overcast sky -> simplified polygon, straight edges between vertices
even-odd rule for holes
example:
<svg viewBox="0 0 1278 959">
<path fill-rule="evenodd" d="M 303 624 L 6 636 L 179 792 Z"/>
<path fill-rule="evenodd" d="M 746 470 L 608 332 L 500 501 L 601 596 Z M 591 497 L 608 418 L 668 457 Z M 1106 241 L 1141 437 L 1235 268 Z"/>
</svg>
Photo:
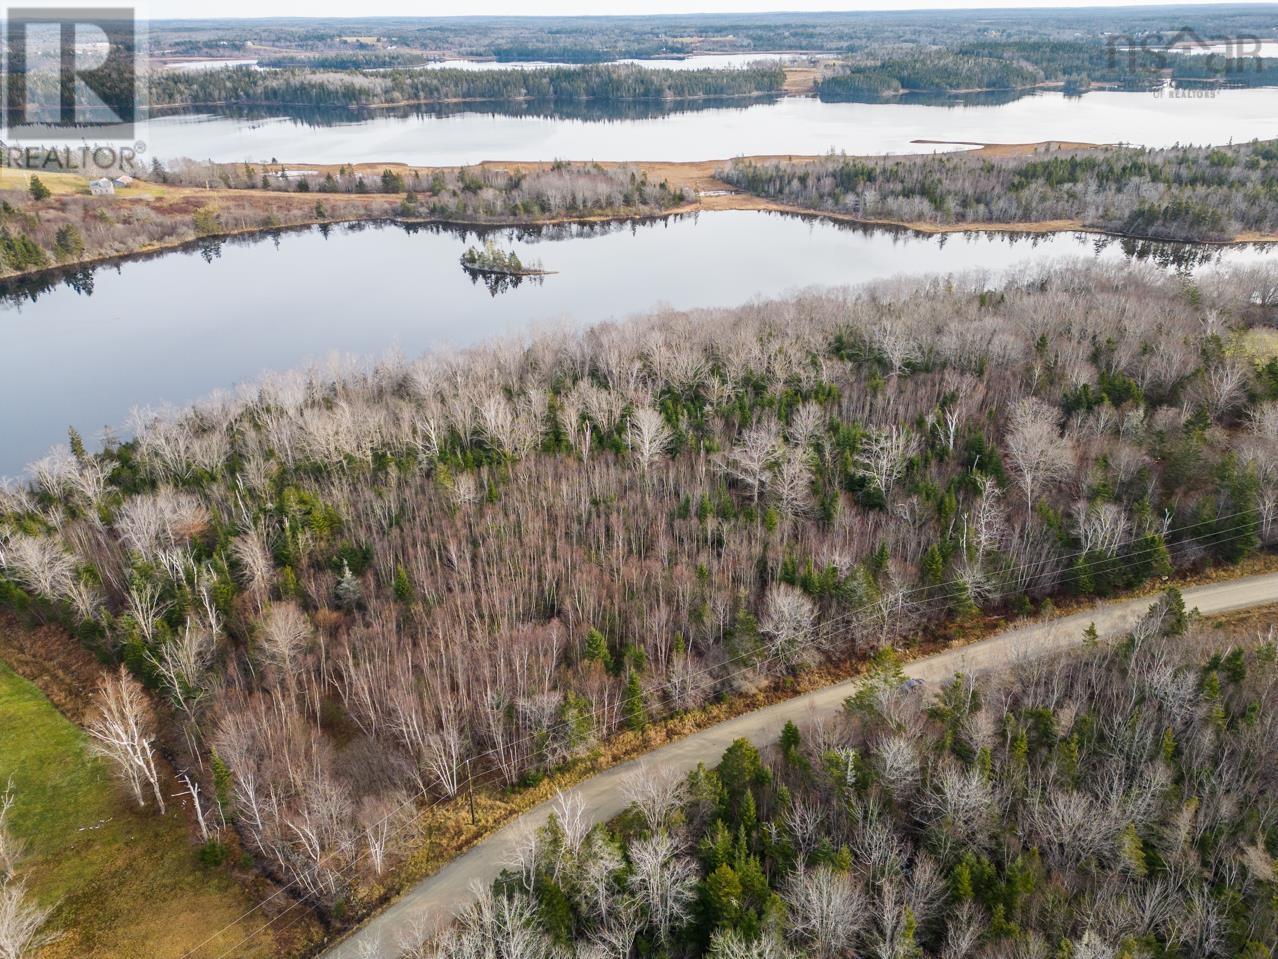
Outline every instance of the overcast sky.
<svg viewBox="0 0 1278 959">
<path fill-rule="evenodd" d="M 969 0 L 792 0 L 470 0 L 464 3 L 427 0 L 218 0 L 143 0 L 137 5 L 153 18 L 178 18 L 290 16 L 381 16 L 480 15 L 594 15 L 764 11 L 897 10 L 933 8 L 1010 7 L 1112 6 L 1159 5 L 1167 0 L 1093 0 L 1075 3 L 1039 2 L 1032 0 L 986 0 L 977 4 Z M 1214 0 L 1188 0 L 1195 3 L 1210 3 Z"/>
</svg>

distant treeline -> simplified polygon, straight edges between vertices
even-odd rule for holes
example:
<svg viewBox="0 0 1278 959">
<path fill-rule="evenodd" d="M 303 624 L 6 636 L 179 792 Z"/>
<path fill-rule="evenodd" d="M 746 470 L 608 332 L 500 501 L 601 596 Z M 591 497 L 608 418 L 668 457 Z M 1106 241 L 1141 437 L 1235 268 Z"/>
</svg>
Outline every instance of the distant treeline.
<svg viewBox="0 0 1278 959">
<path fill-rule="evenodd" d="M 64 193 L 46 195 L 41 187 L 0 190 L 0 278 L 235 234 L 332 221 L 390 219 L 522 224 L 590 217 L 637 217 L 661 214 L 689 201 L 689 194 L 665 181 L 653 182 L 637 167 L 557 162 L 535 169 L 509 171 L 475 167 L 433 172 L 387 168 L 369 173 L 346 165 L 332 172 L 282 176 L 279 166 L 178 162 L 168 166 L 155 162 L 147 175 L 156 184 L 223 188 L 216 201 L 193 210 L 185 203 L 121 204 L 120 198 Z"/>
<path fill-rule="evenodd" d="M 690 195 L 681 187 L 672 187 L 666 179 L 653 183 L 645 171 L 628 165 L 605 167 L 598 164 L 558 161 L 533 169 L 504 170 L 480 166 L 428 170 L 387 168 L 372 173 L 344 164 L 334 171 L 290 175 L 273 165 L 200 163 L 183 160 L 169 166 L 153 165 L 151 177 L 167 185 L 220 184 L 223 189 L 325 194 L 388 194 L 401 197 L 396 214 L 403 217 L 468 222 L 528 222 L 584 216 L 636 216 L 660 214 L 689 201 Z"/>
<path fill-rule="evenodd" d="M 868 95 L 873 96 L 894 95 L 909 91 L 926 92 L 943 91 L 1006 90 L 1032 86 L 1043 81 L 1042 73 L 1024 62 L 998 58 L 960 55 L 943 51 L 928 50 L 913 52 L 896 57 L 854 62 L 844 71 L 823 79 L 818 88 L 822 99 L 857 98 Z"/>
<path fill-rule="evenodd" d="M 1174 240 L 1226 240 L 1248 231 L 1278 233 L 1278 141 L 1256 141 L 1245 145 L 1210 148 L 1180 147 L 1157 149 L 1116 148 L 999 158 L 968 154 L 866 159 L 833 155 L 814 162 L 734 163 L 721 175 L 727 182 L 752 193 L 797 206 L 879 220 L 934 224 L 1021 223 L 1071 219 L 1110 232 Z"/>
<path fill-rule="evenodd" d="M 546 61 L 579 64 L 596 64 L 625 59 L 659 59 L 689 55 L 695 50 L 692 44 L 674 39 L 628 40 L 600 44 L 593 40 L 580 40 L 563 45 L 563 37 L 555 35 L 541 36 L 533 35 L 519 41 L 479 48 L 477 55 L 490 55 L 499 61 Z"/>
<path fill-rule="evenodd" d="M 405 68 L 420 65 L 426 62 L 422 54 L 411 51 L 371 51 L 357 50 L 321 53 L 312 55 L 298 54 L 278 54 L 259 57 L 256 64 L 261 67 L 274 69 L 355 70 Z"/>
<path fill-rule="evenodd" d="M 526 99 L 424 103 L 403 103 L 385 106 L 358 106 L 331 104 L 230 103 L 217 105 L 218 113 L 244 120 L 259 120 L 286 117 L 306 126 L 326 127 L 362 119 L 381 118 L 444 117 L 465 113 L 481 112 L 489 116 L 570 119 L 597 122 L 649 119 L 679 113 L 697 112 L 741 105 L 741 97 L 699 97 L 667 100 L 548 100 Z M 190 106 L 173 105 L 150 112 L 152 116 L 181 115 L 190 111 Z M 965 98 L 965 102 L 1003 97 L 1016 100 L 1018 93 L 980 94 Z M 782 94 L 774 93 L 749 98 L 751 103 L 770 103 Z"/>
<path fill-rule="evenodd" d="M 818 84 L 819 95 L 826 100 L 876 98 L 914 91 L 920 92 L 1025 89 L 1045 83 L 1061 83 L 1067 91 L 1084 91 L 1094 82 L 1147 88 L 1165 81 L 1208 81 L 1237 86 L 1258 86 L 1278 84 L 1278 60 L 1255 57 L 1226 58 L 1222 55 L 1169 53 L 1154 47 L 1128 49 L 1097 42 L 1017 41 L 961 44 L 950 49 L 918 48 L 900 50 L 888 56 L 857 57 Z"/>
<path fill-rule="evenodd" d="M 988 44 L 995 37 L 1098 46 L 1115 37 L 1164 43 L 1193 36 L 1209 37 L 1274 35 L 1273 9 L 1264 5 L 1217 5 L 1179 8 L 1172 19 L 1165 9 L 1136 7 L 983 11 L 978 18 L 965 11 L 928 11 L 698 15 L 622 17 L 501 17 L 267 18 L 247 20 L 157 21 L 151 24 L 151 45 L 172 55 L 225 56 L 230 52 L 262 57 L 264 50 L 307 54 L 381 51 L 580 63 L 595 63 L 624 58 L 651 58 L 715 52 L 788 51 L 878 54 L 887 47 L 910 45 L 949 48 L 959 44 Z"/>
<path fill-rule="evenodd" d="M 423 70 L 391 70 L 373 75 L 295 70 L 262 71 L 241 69 L 162 74 L 152 81 L 151 100 L 157 107 L 266 103 L 284 105 L 339 106 L 365 107 L 380 104 L 441 102 L 463 100 L 532 100 L 569 103 L 587 100 L 663 100 L 767 94 L 782 89 L 785 73 L 779 66 L 762 64 L 738 69 L 704 70 L 654 70 L 632 65 L 616 65 L 520 70 L 471 71 L 455 69 Z"/>
</svg>

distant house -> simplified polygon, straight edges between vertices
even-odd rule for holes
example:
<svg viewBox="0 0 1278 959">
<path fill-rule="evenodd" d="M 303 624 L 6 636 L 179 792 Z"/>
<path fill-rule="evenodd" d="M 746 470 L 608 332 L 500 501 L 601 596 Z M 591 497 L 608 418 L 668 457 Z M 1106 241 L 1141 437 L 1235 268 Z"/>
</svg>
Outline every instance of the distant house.
<svg viewBox="0 0 1278 959">
<path fill-rule="evenodd" d="M 112 181 L 115 187 L 120 188 L 126 188 L 131 186 L 134 182 L 134 178 L 126 174 L 122 174 Z"/>
<path fill-rule="evenodd" d="M 89 187 L 91 194 L 96 196 L 105 195 L 111 195 L 115 193 L 115 184 L 109 179 L 105 177 L 90 181 Z"/>
<path fill-rule="evenodd" d="M 1185 27 L 1172 36 L 1164 45 L 1164 49 L 1173 51 L 1197 53 L 1209 53 L 1214 51 L 1212 42 L 1205 40 L 1191 28 Z"/>
</svg>

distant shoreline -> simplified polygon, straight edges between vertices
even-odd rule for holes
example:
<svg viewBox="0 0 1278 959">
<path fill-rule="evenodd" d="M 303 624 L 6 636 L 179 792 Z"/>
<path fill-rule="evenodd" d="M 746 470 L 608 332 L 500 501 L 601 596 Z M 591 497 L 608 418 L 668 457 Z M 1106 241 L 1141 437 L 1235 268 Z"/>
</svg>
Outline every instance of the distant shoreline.
<svg viewBox="0 0 1278 959">
<path fill-rule="evenodd" d="M 940 223 L 863 217 L 852 214 L 786 204 L 737 190 L 717 178 L 717 174 L 731 160 L 604 162 L 605 167 L 631 167 L 693 194 L 692 201 L 660 211 L 619 209 L 582 215 L 474 220 L 451 217 L 407 216 L 397 212 L 403 194 L 322 194 L 325 203 L 331 205 L 324 217 L 315 215 L 316 194 L 171 187 L 147 183 L 148 195 L 117 194 L 117 202 L 149 206 L 157 198 L 216 208 L 219 199 L 251 200 L 261 205 L 263 215 L 301 214 L 284 222 L 217 229 L 206 234 L 150 243 L 131 250 L 81 257 L 0 276 L 0 284 L 62 274 L 195 247 L 208 242 L 319 226 L 365 222 L 481 229 L 498 229 L 596 223 L 637 219 L 661 219 L 702 212 L 733 211 L 770 212 L 816 218 L 874 228 L 908 230 L 919 234 L 990 233 L 1019 234 L 1084 233 L 1130 240 L 1215 247 L 1278 243 L 1278 234 L 1242 233 L 1228 239 L 1182 240 L 1102 229 L 1071 219 L 1041 221 Z M 971 154 L 993 156 L 1024 155 L 1046 149 L 1089 149 L 1104 146 L 1065 140 L 1023 144 L 988 144 L 975 142 L 915 140 L 919 143 L 968 146 Z M 359 163 L 353 168 L 364 175 L 378 175 L 385 169 L 429 175 L 435 171 L 454 171 L 457 167 L 416 167 L 401 163 Z M 548 163 L 487 161 L 474 167 L 518 171 L 544 167 Z M 823 157 L 796 154 L 736 158 L 757 162 L 777 161 L 812 162 Z M 386 210 L 343 214 L 342 205 L 356 201 L 367 204 L 384 198 Z M 285 164 L 324 173 L 338 168 L 337 164 L 298 164 Z"/>
</svg>

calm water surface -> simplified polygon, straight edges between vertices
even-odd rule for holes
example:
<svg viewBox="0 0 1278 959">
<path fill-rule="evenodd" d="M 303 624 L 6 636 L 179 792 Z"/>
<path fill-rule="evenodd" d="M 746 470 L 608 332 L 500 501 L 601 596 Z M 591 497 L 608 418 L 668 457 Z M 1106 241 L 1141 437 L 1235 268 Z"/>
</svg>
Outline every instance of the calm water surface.
<svg viewBox="0 0 1278 959">
<path fill-rule="evenodd" d="M 818 58 L 812 55 L 777 53 L 738 53 L 734 54 L 707 54 L 665 59 L 623 59 L 611 62 L 639 65 L 646 68 L 683 70 L 736 68 L 763 61 L 769 62 L 812 61 Z M 476 71 L 512 69 L 541 69 L 580 66 L 581 64 L 547 61 L 506 61 L 463 59 L 433 61 L 420 66 L 424 69 L 458 69 Z M 161 65 L 161 69 L 190 72 L 239 67 L 255 66 L 260 62 L 256 59 L 208 59 L 183 61 Z M 373 68 L 377 70 L 393 68 Z"/>
<path fill-rule="evenodd" d="M 642 59 L 623 59 L 612 62 L 637 65 L 652 69 L 695 70 L 700 69 L 721 69 L 741 67 L 760 61 L 775 62 L 811 60 L 812 56 L 781 53 L 738 53 L 734 54 L 707 54 L 691 56 L 684 58 Z M 429 69 L 498 70 L 505 69 L 543 69 L 553 67 L 568 67 L 581 65 L 560 62 L 538 61 L 507 61 L 456 59 L 433 62 L 425 66 Z"/>
<path fill-rule="evenodd" d="M 0 388 L 0 475 L 14 475 L 64 437 L 68 424 L 92 438 L 105 426 L 120 426 L 134 405 L 181 405 L 275 369 L 286 369 L 335 352 L 376 355 L 396 347 L 409 355 L 562 324 L 584 325 L 668 305 L 675 308 L 726 306 L 809 286 L 856 283 L 889 276 L 984 269 L 995 271 L 1067 257 L 1121 258 L 1130 254 L 1120 243 L 1067 234 L 1015 239 L 986 234 L 933 237 L 849 228 L 824 221 L 749 212 L 718 212 L 674 220 L 536 232 L 499 231 L 501 242 L 560 273 L 495 294 L 463 273 L 457 259 L 476 236 L 447 230 L 373 226 L 307 230 L 133 261 L 11 297 L 0 305 L 0 336 L 6 344 Z M 1269 255 L 1255 248 L 1204 254 L 1227 263 L 1249 261 Z"/>
<path fill-rule="evenodd" d="M 1278 136 L 1278 88 L 1218 90 L 1213 97 L 1156 95 L 1148 92 L 1094 91 L 1078 98 L 1045 91 L 1003 103 L 824 103 L 815 98 L 788 97 L 768 102 L 631 119 L 572 119 L 469 110 L 448 115 L 427 111 L 371 116 L 343 114 L 241 118 L 217 115 L 179 116 L 151 119 L 147 135 L 150 155 L 228 161 L 337 163 L 359 161 L 409 162 L 426 165 L 454 165 L 490 160 L 696 160 L 758 154 L 814 154 L 833 149 L 864 154 L 932 151 L 945 148 L 915 141 L 1031 142 L 1050 139 L 1166 146 L 1178 143 L 1217 144 Z"/>
</svg>

